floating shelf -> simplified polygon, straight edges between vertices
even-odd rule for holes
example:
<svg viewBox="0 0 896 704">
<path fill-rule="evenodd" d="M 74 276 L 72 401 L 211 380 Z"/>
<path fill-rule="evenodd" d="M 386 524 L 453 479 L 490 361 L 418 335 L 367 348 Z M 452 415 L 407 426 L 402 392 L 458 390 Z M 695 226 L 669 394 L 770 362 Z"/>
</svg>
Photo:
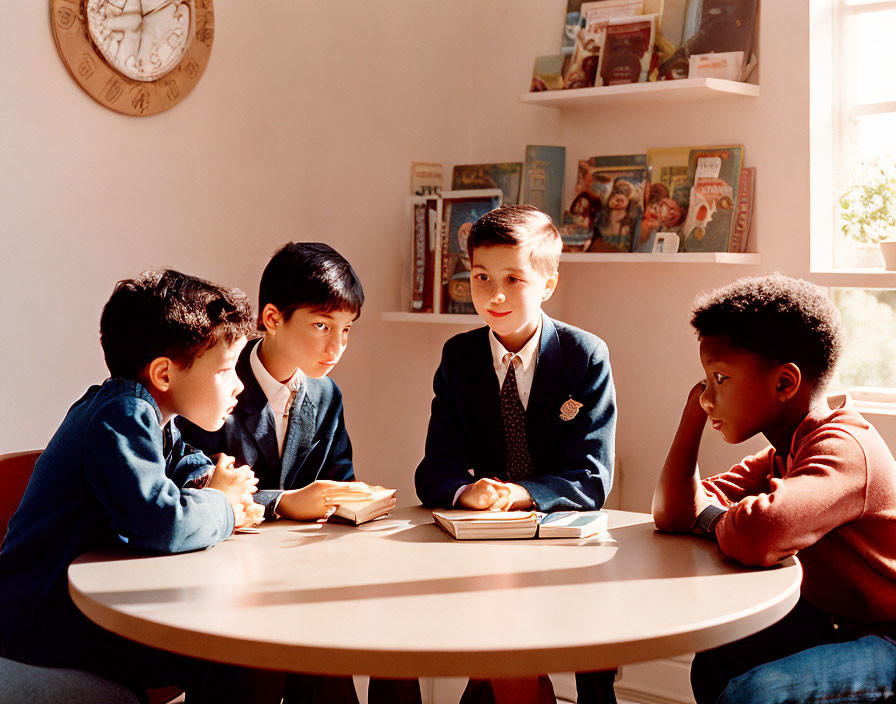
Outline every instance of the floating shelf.
<svg viewBox="0 0 896 704">
<path fill-rule="evenodd" d="M 649 103 L 656 106 L 677 102 L 695 102 L 731 96 L 756 97 L 760 94 L 760 85 L 714 78 L 690 78 L 669 81 L 634 83 L 610 86 L 575 89 L 546 91 L 522 94 L 519 99 L 523 103 L 547 107 L 565 109 L 620 105 L 635 103 Z"/>
<path fill-rule="evenodd" d="M 699 253 L 654 254 L 650 253 L 567 253 L 561 254 L 560 263 L 625 263 L 629 264 L 642 263 L 683 264 L 708 263 L 721 264 L 754 265 L 760 264 L 760 255 L 756 253 L 705 252 Z"/>
<path fill-rule="evenodd" d="M 396 312 L 381 312 L 381 319 L 385 322 L 407 322 L 464 325 L 471 325 L 475 326 L 484 325 L 482 320 L 477 314 L 446 314 L 403 312 L 398 311 Z"/>
</svg>

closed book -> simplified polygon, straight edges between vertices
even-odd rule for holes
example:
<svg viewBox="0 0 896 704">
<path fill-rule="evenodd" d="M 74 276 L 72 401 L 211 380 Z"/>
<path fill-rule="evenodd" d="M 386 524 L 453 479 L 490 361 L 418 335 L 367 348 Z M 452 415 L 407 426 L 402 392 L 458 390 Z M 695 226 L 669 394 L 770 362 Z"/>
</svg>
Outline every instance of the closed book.
<svg viewBox="0 0 896 704">
<path fill-rule="evenodd" d="M 606 533 L 608 525 L 608 513 L 598 510 L 596 511 L 560 511 L 543 515 L 539 523 L 538 538 L 585 538 L 600 534 Z"/>
<path fill-rule="evenodd" d="M 753 205 L 753 197 L 755 178 L 755 167 L 742 167 L 738 195 L 734 227 L 729 244 L 728 252 L 741 253 L 746 251 L 750 228 Z"/>
<path fill-rule="evenodd" d="M 357 525 L 377 518 L 387 514 L 394 508 L 395 504 L 394 496 L 397 490 L 380 487 L 372 487 L 372 498 L 358 501 L 345 501 L 341 502 L 333 515 L 350 523 Z"/>
<path fill-rule="evenodd" d="M 431 512 L 435 523 L 447 533 L 458 540 L 475 539 L 522 539 L 535 537 L 538 527 L 538 513 L 534 511 L 488 511 L 445 509 Z"/>
</svg>

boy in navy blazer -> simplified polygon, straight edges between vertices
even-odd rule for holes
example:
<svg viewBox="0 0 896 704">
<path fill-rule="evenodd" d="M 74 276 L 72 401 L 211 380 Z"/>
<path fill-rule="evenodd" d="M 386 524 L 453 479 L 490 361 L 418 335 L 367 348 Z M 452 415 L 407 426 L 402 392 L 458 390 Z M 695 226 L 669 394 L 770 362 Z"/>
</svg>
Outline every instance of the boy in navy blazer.
<svg viewBox="0 0 896 704">
<path fill-rule="evenodd" d="M 601 508 L 612 485 L 616 415 L 615 394 L 606 344 L 595 335 L 547 317 L 540 308 L 557 287 L 561 237 L 549 217 L 530 205 L 504 205 L 483 216 L 472 226 L 467 244 L 471 262 L 471 296 L 475 309 L 488 326 L 452 337 L 445 345 L 434 381 L 434 393 L 424 456 L 415 473 L 416 493 L 427 507 L 481 509 L 592 510 Z M 612 673 L 577 674 L 578 702 L 613 701 Z M 480 681 L 467 688 L 466 702 L 475 698 L 474 692 L 488 688 Z"/>
<path fill-rule="evenodd" d="M 75 558 L 91 550 L 125 544 L 138 551 L 173 553 L 206 548 L 230 536 L 234 529 L 260 522 L 263 513 L 251 499 L 254 481 L 248 468 L 215 467 L 209 458 L 184 445 L 170 419 L 180 413 L 211 431 L 222 425 L 242 387 L 233 369 L 250 327 L 250 308 L 244 294 L 169 270 L 119 282 L 104 309 L 100 324 L 101 342 L 111 378 L 89 390 L 73 405 L 36 464 L 20 506 L 12 518 L 0 554 L 0 655 L 30 664 L 85 669 L 114 679 L 137 691 L 174 683 L 187 690 L 191 701 L 251 701 L 251 687 L 241 670 L 202 662 L 143 646 L 105 631 L 88 620 L 73 603 L 68 591 L 67 568 Z"/>
<path fill-rule="evenodd" d="M 359 316 L 365 298 L 359 278 L 347 260 L 327 244 L 302 242 L 286 244 L 275 253 L 262 274 L 259 290 L 259 330 L 264 332 L 262 339 L 248 343 L 235 368 L 245 388 L 238 397 L 239 405 L 221 430 L 211 434 L 186 421 L 180 426 L 187 441 L 207 452 L 232 455 L 236 464 L 249 464 L 259 480 L 255 501 L 265 506 L 265 517 L 310 520 L 324 516 L 336 497 L 367 496 L 368 486 L 354 481 L 351 446 L 345 425 L 341 392 L 328 375 L 344 353 L 352 325 Z M 311 702 L 358 702 L 351 677 L 288 676 L 286 703 Z M 418 682 L 371 680 L 369 701 L 420 702 Z"/>
</svg>

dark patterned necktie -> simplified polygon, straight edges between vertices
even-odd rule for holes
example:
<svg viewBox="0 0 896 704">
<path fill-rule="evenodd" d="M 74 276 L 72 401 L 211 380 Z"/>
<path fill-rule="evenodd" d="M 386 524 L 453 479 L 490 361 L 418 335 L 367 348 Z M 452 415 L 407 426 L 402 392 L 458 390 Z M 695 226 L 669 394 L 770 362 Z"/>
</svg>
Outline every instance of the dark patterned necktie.
<svg viewBox="0 0 896 704">
<path fill-rule="evenodd" d="M 506 464 L 508 479 L 513 482 L 532 476 L 533 470 L 532 463 L 527 444 L 525 429 L 525 410 L 519 397 L 514 365 L 512 357 L 500 392 L 500 400 L 505 434 Z"/>
</svg>

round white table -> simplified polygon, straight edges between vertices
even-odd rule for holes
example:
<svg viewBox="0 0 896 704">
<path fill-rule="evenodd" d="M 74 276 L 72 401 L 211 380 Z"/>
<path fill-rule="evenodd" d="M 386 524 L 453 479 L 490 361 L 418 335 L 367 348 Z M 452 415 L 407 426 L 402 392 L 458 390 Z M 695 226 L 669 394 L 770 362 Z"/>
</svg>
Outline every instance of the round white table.
<svg viewBox="0 0 896 704">
<path fill-rule="evenodd" d="M 263 525 L 259 534 L 238 534 L 211 549 L 187 554 L 137 557 L 122 552 L 81 556 L 69 569 L 70 592 L 77 606 L 97 624 L 137 642 L 192 656 L 253 667 L 338 675 L 367 674 L 385 677 L 448 676 L 515 677 L 550 672 L 594 670 L 714 647 L 758 631 L 783 617 L 798 600 L 802 568 L 792 558 L 773 568 L 750 569 L 723 558 L 714 542 L 694 536 L 657 533 L 648 514 L 610 511 L 610 538 L 573 540 L 454 541 L 434 525 L 427 509 L 403 507 L 384 519 L 356 527 L 332 523 L 324 525 L 279 521 Z"/>
</svg>

